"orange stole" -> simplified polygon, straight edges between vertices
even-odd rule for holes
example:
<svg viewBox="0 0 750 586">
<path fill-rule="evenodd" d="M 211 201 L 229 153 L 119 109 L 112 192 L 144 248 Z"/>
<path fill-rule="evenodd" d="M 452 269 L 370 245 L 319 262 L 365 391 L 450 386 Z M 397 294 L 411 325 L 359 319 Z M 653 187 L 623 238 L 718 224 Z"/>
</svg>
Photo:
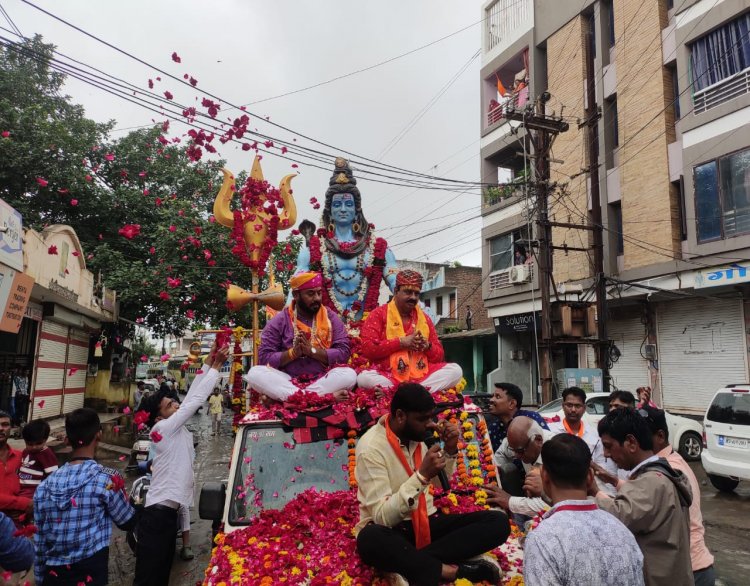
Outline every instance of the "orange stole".
<svg viewBox="0 0 750 586">
<path fill-rule="evenodd" d="M 423 379 L 429 371 L 429 363 L 425 353 L 401 349 L 390 356 L 390 365 L 393 378 L 400 382 Z M 386 340 L 399 339 L 406 335 L 401 316 L 393 300 L 387 305 L 386 326 Z M 429 339 L 429 330 L 426 317 L 419 306 L 416 307 L 417 321 L 414 330 L 420 332 L 425 340 Z"/>
<path fill-rule="evenodd" d="M 423 491 L 419 496 L 417 509 L 411 513 L 411 518 L 414 530 L 417 550 L 431 544 L 430 526 L 425 495 Z M 391 429 L 389 424 L 391 415 L 387 415 L 384 423 L 388 442 L 396 454 L 405 471 L 411 476 L 420 467 L 422 460 L 422 452 L 421 443 L 419 443 L 414 453 L 414 458 L 416 470 L 412 470 L 406 458 L 403 453 L 399 439 Z"/>
<path fill-rule="evenodd" d="M 301 321 L 295 318 L 294 306 L 294 302 L 287 308 L 290 318 L 296 329 L 306 334 L 314 347 L 329 349 L 332 343 L 332 326 L 325 307 L 322 304 L 315 317 L 315 339 L 312 339 L 312 329 Z"/>
</svg>

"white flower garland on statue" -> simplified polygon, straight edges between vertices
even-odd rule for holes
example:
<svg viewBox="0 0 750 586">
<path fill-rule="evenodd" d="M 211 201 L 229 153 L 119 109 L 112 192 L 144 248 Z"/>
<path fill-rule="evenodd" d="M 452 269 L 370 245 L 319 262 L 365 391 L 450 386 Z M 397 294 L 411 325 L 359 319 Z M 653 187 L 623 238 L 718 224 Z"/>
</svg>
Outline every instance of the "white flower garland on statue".
<svg viewBox="0 0 750 586">
<path fill-rule="evenodd" d="M 333 283 L 334 272 L 330 260 L 331 251 L 326 250 L 321 253 L 321 262 L 325 274 L 331 277 L 331 282 Z M 370 233 L 367 245 L 359 256 L 364 256 L 363 261 L 374 259 L 374 252 L 375 238 Z M 357 292 L 357 297 L 354 303 L 359 302 L 360 306 L 363 306 L 364 299 L 366 294 L 369 283 L 365 283 L 365 277 L 363 273 L 360 278 L 360 285 Z M 329 297 L 339 315 L 343 316 L 350 310 L 346 310 L 341 304 L 336 295 L 336 292 L 329 289 Z M 320 246 L 323 247 L 323 242 Z"/>
</svg>

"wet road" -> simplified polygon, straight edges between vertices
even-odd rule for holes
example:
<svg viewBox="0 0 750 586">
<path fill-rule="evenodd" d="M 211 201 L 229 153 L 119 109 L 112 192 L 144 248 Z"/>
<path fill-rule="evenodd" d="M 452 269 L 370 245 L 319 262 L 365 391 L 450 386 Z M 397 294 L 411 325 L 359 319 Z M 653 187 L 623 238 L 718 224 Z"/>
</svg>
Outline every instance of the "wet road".
<svg viewBox="0 0 750 586">
<path fill-rule="evenodd" d="M 691 464 L 701 487 L 701 500 L 708 546 L 715 558 L 715 566 L 720 586 L 743 586 L 749 582 L 750 569 L 750 482 L 741 483 L 737 490 L 732 494 L 719 493 L 709 482 L 699 462 Z M 179 559 L 179 541 L 171 575 L 170 586 L 183 586 L 201 584 L 211 553 L 211 523 L 199 519 L 197 514 L 199 493 L 204 481 L 227 480 L 230 455 L 233 440 L 231 430 L 231 414 L 225 411 L 221 434 L 212 438 L 209 417 L 204 413 L 197 414 L 191 419 L 189 426 L 197 442 L 195 467 L 196 479 L 195 505 L 191 512 L 191 545 L 196 558 L 190 562 Z M 110 583 L 114 586 L 130 586 L 136 561 L 125 540 L 124 533 L 115 528 L 110 553 Z M 103 451 L 98 459 L 104 464 L 124 471 L 126 462 L 120 461 L 117 455 Z M 127 445 L 133 443 L 129 436 L 122 434 L 119 439 L 108 433 L 105 441 Z M 127 475 L 126 479 L 129 486 L 138 475 Z"/>
<path fill-rule="evenodd" d="M 225 410 L 220 436 L 211 437 L 211 426 L 206 407 L 202 412 L 193 416 L 188 425 L 198 443 L 194 468 L 196 477 L 194 506 L 191 510 L 191 522 L 190 541 L 195 557 L 192 561 L 182 561 L 179 556 L 181 541 L 177 540 L 177 549 L 171 573 L 170 586 L 184 586 L 202 583 L 213 545 L 211 539 L 211 522 L 198 519 L 198 500 L 202 482 L 218 480 L 224 481 L 228 478 L 230 456 L 233 440 L 231 426 L 231 413 Z M 114 527 L 109 563 L 110 585 L 115 586 L 128 586 L 132 583 L 135 566 L 135 558 L 125 540 L 125 533 Z M 123 471 L 127 462 L 119 460 L 118 455 L 102 451 L 97 459 L 103 464 Z M 105 432 L 105 441 L 122 445 L 133 444 L 129 434 L 121 433 L 119 438 Z M 130 474 L 125 476 L 129 488 L 138 475 Z"/>
<path fill-rule="evenodd" d="M 699 462 L 690 464 L 698 479 L 701 489 L 701 504 L 706 532 L 706 543 L 715 558 L 716 575 L 724 586 L 743 586 L 749 583 L 750 567 L 750 497 L 750 482 L 741 482 L 734 493 L 720 493 L 710 484 Z"/>
</svg>

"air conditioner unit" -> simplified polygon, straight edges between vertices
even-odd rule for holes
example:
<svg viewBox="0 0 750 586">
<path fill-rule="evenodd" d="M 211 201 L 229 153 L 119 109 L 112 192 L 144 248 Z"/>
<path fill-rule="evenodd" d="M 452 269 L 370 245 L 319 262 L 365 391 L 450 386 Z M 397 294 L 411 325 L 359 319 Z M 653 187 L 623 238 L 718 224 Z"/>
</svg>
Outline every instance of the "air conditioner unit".
<svg viewBox="0 0 750 586">
<path fill-rule="evenodd" d="M 527 265 L 517 265 L 510 268 L 509 273 L 509 281 L 515 284 L 529 282 L 531 275 L 530 267 Z"/>
</svg>

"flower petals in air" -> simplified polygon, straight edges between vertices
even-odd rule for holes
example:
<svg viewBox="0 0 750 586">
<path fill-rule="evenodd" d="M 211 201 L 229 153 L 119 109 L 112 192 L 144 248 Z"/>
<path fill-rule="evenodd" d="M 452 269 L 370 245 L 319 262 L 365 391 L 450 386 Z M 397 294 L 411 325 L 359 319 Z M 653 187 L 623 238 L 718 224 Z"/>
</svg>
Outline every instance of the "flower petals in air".
<svg viewBox="0 0 750 586">
<path fill-rule="evenodd" d="M 45 179 L 40 177 L 37 177 L 36 180 L 37 184 L 41 187 L 47 187 L 48 183 L 49 182 Z"/>
<path fill-rule="evenodd" d="M 160 361 L 163 362 L 167 362 L 170 358 L 170 354 L 166 353 L 160 357 Z"/>
<path fill-rule="evenodd" d="M 56 245 L 50 245 L 48 248 L 48 254 L 51 255 L 58 255 L 58 250 Z"/>
<path fill-rule="evenodd" d="M 156 443 L 160 442 L 163 438 L 163 437 L 159 432 L 155 430 L 150 433 L 150 438 Z"/>
<path fill-rule="evenodd" d="M 173 52 L 171 56 L 172 60 L 177 63 L 181 63 L 181 59 L 176 52 Z"/>
</svg>

